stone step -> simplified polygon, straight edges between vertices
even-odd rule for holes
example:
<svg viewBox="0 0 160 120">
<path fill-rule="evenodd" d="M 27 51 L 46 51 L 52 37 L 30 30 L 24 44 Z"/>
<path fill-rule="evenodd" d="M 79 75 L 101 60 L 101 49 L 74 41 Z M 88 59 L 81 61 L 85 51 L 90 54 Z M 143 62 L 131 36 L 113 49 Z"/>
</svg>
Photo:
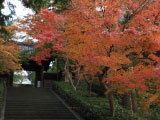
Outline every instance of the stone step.
<svg viewBox="0 0 160 120">
<path fill-rule="evenodd" d="M 39 115 L 44 114 L 70 114 L 71 116 L 71 113 L 67 113 L 67 111 L 37 111 L 39 112 L 35 111 L 25 111 L 25 113 L 24 112 L 16 111 L 9 111 L 4 115 L 14 114 L 41 114 Z"/>
<path fill-rule="evenodd" d="M 4 119 L 7 120 L 78 120 L 76 119 L 65 119 L 67 118 L 63 119 L 59 119 L 55 118 L 57 119 L 51 118 L 53 119 Z"/>
<path fill-rule="evenodd" d="M 23 118 L 30 117 L 39 117 L 37 118 L 42 117 L 50 118 L 49 117 L 53 118 L 51 117 L 56 118 L 54 117 L 58 118 L 56 117 L 65 118 L 67 117 L 68 119 L 68 117 L 71 118 L 73 118 L 73 115 L 68 113 L 55 113 L 57 114 L 51 113 L 40 113 L 42 114 L 36 113 L 38 114 L 32 113 L 28 114 L 26 113 L 16 114 L 12 113 L 8 113 L 7 112 L 6 117 L 18 117 L 16 118 L 22 117 L 20 118 L 25 117 Z"/>
<path fill-rule="evenodd" d="M 24 119 L 58 119 L 56 120 L 61 119 L 70 119 L 68 120 L 72 119 L 76 119 L 74 117 L 70 116 L 38 116 L 40 117 L 36 116 L 7 116 L 6 115 L 5 120 L 8 119 L 21 119 L 19 120 Z"/>
<path fill-rule="evenodd" d="M 53 94 L 51 93 L 49 89 L 45 89 L 27 88 L 10 88 L 8 91 L 6 103 L 5 116 L 5 120 L 77 120 L 77 119 L 69 109 L 64 106 L 60 100 Z"/>
</svg>

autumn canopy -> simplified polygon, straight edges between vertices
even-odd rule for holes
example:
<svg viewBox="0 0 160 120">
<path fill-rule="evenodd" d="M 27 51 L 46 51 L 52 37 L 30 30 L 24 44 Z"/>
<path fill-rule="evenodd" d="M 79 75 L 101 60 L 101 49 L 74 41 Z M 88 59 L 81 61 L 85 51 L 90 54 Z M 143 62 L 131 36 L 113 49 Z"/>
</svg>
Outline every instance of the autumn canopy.
<svg viewBox="0 0 160 120">
<path fill-rule="evenodd" d="M 67 74 L 69 79 L 73 79 L 70 72 L 76 74 L 75 80 L 82 80 L 90 78 L 98 80 L 105 87 L 108 94 L 115 92 L 119 94 L 129 93 L 130 91 L 135 90 L 140 94 L 144 94 L 146 97 L 145 102 L 151 104 L 156 103 L 160 105 L 160 60 L 159 56 L 160 46 L 160 7 L 159 9 L 160 1 L 158 0 L 87 0 L 74 0 L 68 4 L 68 9 L 59 13 L 46 9 L 42 9 L 40 13 L 27 19 L 24 23 L 30 22 L 30 27 L 25 30 L 34 38 L 39 40 L 37 47 L 41 49 L 36 55 L 30 58 L 41 64 L 41 61 L 58 54 L 59 57 L 63 57 L 66 62 L 65 70 L 65 74 Z M 76 85 L 72 84 L 75 89 L 76 89 Z M 68 70 L 72 68 L 72 71 Z"/>
</svg>

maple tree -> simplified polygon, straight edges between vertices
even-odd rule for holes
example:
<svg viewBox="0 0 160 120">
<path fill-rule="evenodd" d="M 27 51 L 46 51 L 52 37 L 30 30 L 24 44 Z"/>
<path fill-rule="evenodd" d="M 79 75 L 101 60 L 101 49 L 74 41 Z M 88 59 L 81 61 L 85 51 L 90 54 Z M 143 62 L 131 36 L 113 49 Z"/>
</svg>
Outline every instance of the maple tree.
<svg viewBox="0 0 160 120">
<path fill-rule="evenodd" d="M 16 44 L 12 42 L 8 42 L 2 39 L 0 39 L 0 73 L 8 73 L 19 70 L 21 67 L 19 63 L 19 50 Z"/>
<path fill-rule="evenodd" d="M 33 59 L 39 62 L 42 60 L 46 60 L 47 57 L 50 57 L 52 52 L 64 53 L 63 55 L 66 59 L 66 65 L 65 69 L 69 79 L 73 79 L 69 69 L 69 64 L 76 74 L 76 79 L 85 79 L 88 75 L 92 77 L 92 79 L 98 79 L 100 82 L 106 89 L 109 96 L 112 116 L 114 116 L 114 110 L 113 91 L 122 94 L 132 92 L 135 90 L 140 94 L 144 94 L 146 97 L 147 106 L 154 103 L 160 104 L 160 81 L 159 74 L 160 76 L 159 66 L 160 58 L 156 54 L 160 49 L 159 40 L 160 36 L 159 35 L 160 31 L 159 20 L 160 8 L 159 10 L 160 1 L 156 0 L 137 0 L 139 1 L 131 0 L 105 0 L 103 1 L 99 0 L 95 1 L 89 0 L 75 0 L 70 3 L 70 8 L 62 13 L 57 15 L 54 11 L 49 11 L 46 9 L 42 10 L 37 16 L 33 17 L 29 32 L 33 37 L 39 40 L 39 44 L 36 46 L 41 48 L 41 50 Z M 51 47 L 45 47 L 45 45 L 51 43 Z M 71 65 L 69 63 L 69 61 L 73 61 Z"/>
<path fill-rule="evenodd" d="M 2 37 L 0 37 L 0 75 L 6 75 L 8 76 L 7 83 L 8 84 L 9 79 L 12 79 L 13 73 L 13 72 L 18 71 L 22 69 L 21 67 L 20 60 L 19 52 L 20 50 L 17 44 L 17 42 L 10 40 L 12 39 L 8 40 L 2 38 L 9 38 L 14 35 L 14 30 L 15 26 L 2 26 L 0 27 L 4 27 L 4 29 L 9 33 L 8 37 L 6 34 L 1 33 Z M 7 37 L 4 37 L 5 36 Z"/>
<path fill-rule="evenodd" d="M 14 42 L 9 40 L 12 35 L 12 29 L 13 29 L 10 25 L 9 27 L 10 22 L 10 18 L 12 18 L 12 15 L 15 13 L 13 4 L 12 4 L 8 1 L 6 1 L 9 9 L 11 13 L 7 15 L 6 15 L 1 11 L 3 10 L 5 6 L 4 5 L 5 0 L 1 0 L 0 3 L 0 74 L 4 73 L 8 73 L 21 69 L 21 67 L 19 63 L 19 50 L 17 44 Z"/>
<path fill-rule="evenodd" d="M 68 20 L 65 31 L 65 38 L 69 40 L 66 49 L 66 56 L 76 62 L 79 66 L 83 66 L 82 74 L 85 75 L 89 74 L 93 76 L 93 77 L 97 76 L 97 72 L 100 76 L 99 75 L 99 79 L 104 81 L 107 85 L 107 93 L 112 93 L 110 92 L 116 91 L 121 94 L 127 92 L 131 91 L 135 89 L 142 93 L 150 87 L 146 85 L 148 78 L 156 78 L 157 85 L 159 85 L 159 74 L 158 61 L 156 66 L 154 65 L 152 60 L 157 58 L 153 54 L 157 51 L 159 51 L 159 35 L 158 17 L 159 9 L 155 7 L 160 1 L 123 1 L 117 0 L 116 2 L 110 1 L 106 1 L 97 3 L 90 1 L 77 1 L 77 3 L 73 3 L 73 7 L 71 12 L 67 11 Z M 159 88 L 160 87 L 156 86 L 156 94 L 145 93 L 151 95 L 147 98 L 152 102 L 157 100 L 159 104 Z M 148 10 L 155 9 L 152 13 L 148 14 Z M 149 56 L 145 56 L 146 52 L 150 54 Z M 93 8 L 99 7 L 100 11 Z M 133 67 L 132 71 L 128 70 Z M 153 56 L 151 61 L 150 56 Z M 105 9 L 104 6 L 108 6 Z M 111 98 L 113 102 L 113 97 L 111 97 Z"/>
<path fill-rule="evenodd" d="M 40 64 L 42 60 L 47 60 L 45 59 L 51 57 L 51 56 L 50 52 L 52 51 L 56 52 L 60 52 L 64 51 L 62 50 L 65 44 L 65 41 L 61 35 L 62 31 L 63 32 L 63 20 L 64 18 L 59 15 L 56 14 L 56 13 L 49 11 L 46 9 L 44 9 L 41 13 L 33 19 L 32 18 L 32 23 L 36 23 L 29 26 L 32 28 L 31 31 L 32 31 L 30 35 L 31 35 L 35 38 L 39 40 L 39 42 L 35 47 L 39 48 L 40 49 L 36 56 L 31 57 Z M 40 23 L 37 19 L 38 16 L 38 19 L 41 19 Z M 62 30 L 56 30 L 58 29 L 62 29 Z M 50 16 L 47 15 L 49 14 Z M 30 32 L 30 30 L 28 31 Z"/>
</svg>

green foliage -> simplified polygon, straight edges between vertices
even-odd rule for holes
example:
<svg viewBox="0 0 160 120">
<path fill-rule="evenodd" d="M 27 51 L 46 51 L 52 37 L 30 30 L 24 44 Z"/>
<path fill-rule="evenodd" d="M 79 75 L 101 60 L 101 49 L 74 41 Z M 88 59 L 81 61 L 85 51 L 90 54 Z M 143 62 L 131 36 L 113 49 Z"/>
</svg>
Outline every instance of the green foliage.
<svg viewBox="0 0 160 120">
<path fill-rule="evenodd" d="M 155 106 L 157 105 L 152 105 L 150 110 L 149 110 L 147 115 L 146 118 L 150 118 L 152 120 L 156 120 L 158 117 L 160 120 L 160 107 Z"/>
<path fill-rule="evenodd" d="M 23 0 L 24 5 L 27 7 L 32 8 L 37 14 L 39 12 L 41 8 L 46 8 L 50 6 L 50 0 Z"/>
<path fill-rule="evenodd" d="M 5 40 L 9 40 L 11 36 L 9 32 L 6 30 L 4 26 L 3 25 L 0 29 L 0 38 L 3 38 Z M 1 23 L 0 22 L 1 26 L 3 23 Z M 2 21 L 0 20 L 2 22 L 3 20 Z"/>
<path fill-rule="evenodd" d="M 50 48 L 54 45 L 51 43 L 46 43 L 41 47 L 46 48 Z"/>
<path fill-rule="evenodd" d="M 47 72 L 57 73 L 58 69 L 57 64 L 57 60 L 54 61 L 53 62 L 52 60 L 51 65 Z"/>
<path fill-rule="evenodd" d="M 6 16 L 2 14 L 1 10 L 4 8 L 3 2 L 5 1 L 3 0 L 1 0 L 0 3 L 0 26 L 4 26 L 5 24 L 5 20 Z"/>
<path fill-rule="evenodd" d="M 29 62 L 29 59 L 28 59 L 30 56 L 29 52 L 32 52 L 29 50 L 24 50 L 20 52 L 20 55 L 21 63 L 26 64 L 30 63 Z"/>
<path fill-rule="evenodd" d="M 35 72 L 29 71 L 27 71 L 28 75 L 28 79 L 30 80 L 33 85 L 35 81 Z"/>
<path fill-rule="evenodd" d="M 0 69 L 1 71 L 4 67 L 4 65 L 1 61 L 0 63 Z"/>
<path fill-rule="evenodd" d="M 32 8 L 37 14 L 41 9 L 42 8 L 47 8 L 52 6 L 53 8 L 57 8 L 53 10 L 56 10 L 58 12 L 65 10 L 67 8 L 66 5 L 70 0 L 53 0 L 53 3 L 50 2 L 50 0 L 23 0 L 24 5 L 27 7 Z"/>
<path fill-rule="evenodd" d="M 64 70 L 65 63 L 64 60 L 59 58 L 60 59 L 56 58 L 55 60 L 51 62 L 52 64 L 47 72 L 51 72 L 56 73 L 63 72 Z"/>
<path fill-rule="evenodd" d="M 22 83 L 23 81 L 24 76 L 21 74 L 14 74 L 14 83 Z"/>
<path fill-rule="evenodd" d="M 24 50 L 20 52 L 20 55 L 21 63 L 25 64 L 29 64 L 30 59 L 28 59 L 32 56 L 36 55 L 36 53 L 40 51 L 40 48 L 35 48 L 31 50 Z"/>
<path fill-rule="evenodd" d="M 2 9 L 4 9 L 4 7 L 3 2 L 6 0 L 0 0 L 0 38 L 3 38 L 5 40 L 9 40 L 11 36 L 10 37 L 10 33 L 5 29 L 5 26 L 12 24 L 12 22 L 10 21 L 12 17 L 13 13 L 14 15 L 15 13 L 14 9 L 12 9 L 13 5 L 9 2 L 8 3 L 8 8 L 10 9 L 11 13 L 8 15 L 6 15 L 2 13 Z"/>
<path fill-rule="evenodd" d="M 142 120 L 142 119 L 129 111 L 125 109 L 116 102 L 116 113 L 115 117 L 110 117 L 109 106 L 107 97 L 98 97 L 94 95 L 95 96 L 89 97 L 88 98 L 88 93 L 87 86 L 83 83 L 81 83 L 79 87 L 78 87 L 76 92 L 72 90 L 71 84 L 63 82 L 58 82 L 54 81 L 53 84 L 53 89 L 64 99 L 68 102 L 73 109 L 79 112 L 82 117 L 88 120 Z"/>
<path fill-rule="evenodd" d="M 147 110 L 149 111 L 144 112 L 142 109 L 142 112 L 141 110 L 139 114 L 146 120 L 160 120 L 160 108 L 155 105 L 156 106 L 152 106 L 151 109 Z"/>
<path fill-rule="evenodd" d="M 105 96 L 105 94 L 104 94 L 106 90 L 105 89 L 105 88 L 99 85 L 93 84 L 92 87 L 92 91 L 96 93 L 97 94 L 99 95 L 97 96 Z"/>
<path fill-rule="evenodd" d="M 68 6 L 66 5 L 72 0 L 54 0 L 54 1 L 53 5 L 56 6 L 57 6 L 56 12 L 60 12 L 67 9 Z"/>
<path fill-rule="evenodd" d="M 30 71 L 26 71 L 28 75 L 25 75 L 23 72 L 23 71 L 19 72 L 16 72 L 14 75 L 14 83 L 16 84 L 19 83 L 17 84 L 21 84 L 25 81 L 23 80 L 29 79 L 27 80 L 31 81 L 32 84 L 34 84 L 35 78 L 35 72 Z M 15 85 L 15 86 L 16 86 L 17 85 Z"/>
</svg>

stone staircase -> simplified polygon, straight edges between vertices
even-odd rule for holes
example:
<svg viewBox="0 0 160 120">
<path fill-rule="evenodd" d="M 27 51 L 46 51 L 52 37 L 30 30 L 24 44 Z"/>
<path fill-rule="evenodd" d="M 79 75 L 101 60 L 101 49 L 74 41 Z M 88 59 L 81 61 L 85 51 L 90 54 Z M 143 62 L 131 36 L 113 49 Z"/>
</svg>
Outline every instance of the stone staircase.
<svg viewBox="0 0 160 120">
<path fill-rule="evenodd" d="M 8 90 L 6 103 L 5 114 L 5 120 L 80 120 L 63 104 L 62 103 L 57 97 L 56 95 L 52 93 L 49 89 L 37 88 L 25 88 L 21 87 L 23 88 L 9 88 Z"/>
</svg>

